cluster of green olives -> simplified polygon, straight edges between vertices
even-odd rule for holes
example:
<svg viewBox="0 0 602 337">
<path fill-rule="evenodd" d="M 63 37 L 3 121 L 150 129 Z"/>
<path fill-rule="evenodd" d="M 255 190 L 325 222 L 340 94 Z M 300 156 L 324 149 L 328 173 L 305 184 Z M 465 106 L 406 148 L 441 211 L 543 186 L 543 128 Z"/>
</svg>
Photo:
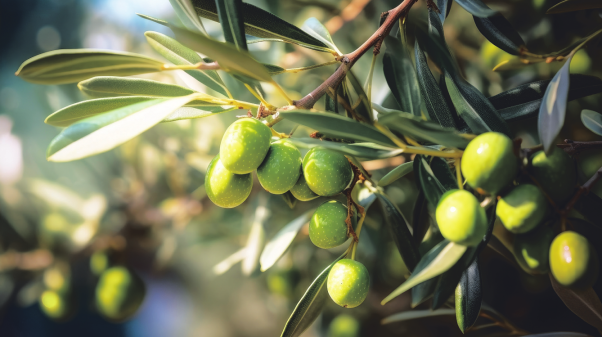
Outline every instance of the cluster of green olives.
<svg viewBox="0 0 602 337">
<path fill-rule="evenodd" d="M 242 118 L 230 125 L 223 136 L 219 154 L 210 162 L 205 179 L 205 187 L 210 200 L 220 207 L 233 208 L 244 202 L 250 194 L 253 184 L 251 172 L 256 171 L 259 182 L 266 191 L 275 194 L 282 194 L 288 191 L 298 200 L 307 201 L 323 196 L 331 196 L 341 193 L 348 185 L 352 178 L 352 170 L 345 156 L 337 152 L 320 147 L 311 149 L 302 160 L 300 151 L 287 139 L 272 140 L 272 133 L 269 127 L 255 118 Z"/>
<path fill-rule="evenodd" d="M 489 132 L 478 136 L 471 141 L 463 154 L 461 162 L 461 171 L 469 186 L 481 194 L 499 196 L 496 208 L 496 216 L 507 230 L 515 234 L 513 249 L 518 263 L 528 273 L 544 273 L 551 272 L 557 282 L 566 287 L 587 287 L 592 285 L 597 276 L 598 270 L 596 253 L 586 238 L 574 231 L 565 231 L 554 237 L 554 230 L 544 222 L 551 212 L 550 201 L 559 207 L 567 202 L 573 193 L 577 183 L 577 175 L 573 160 L 563 151 L 556 148 L 548 155 L 541 150 L 529 158 L 526 168 L 533 183 L 512 184 L 519 172 L 519 159 L 513 154 L 513 141 L 501 133 Z M 451 241 L 468 246 L 477 245 L 486 233 L 488 227 L 486 215 L 477 198 L 471 193 L 465 190 L 450 190 L 442 196 L 436 209 L 436 220 L 442 236 Z"/>
<path fill-rule="evenodd" d="M 99 252 L 92 255 L 90 262 L 92 273 L 99 277 L 95 291 L 95 305 L 97 312 L 109 321 L 118 322 L 126 320 L 134 315 L 143 303 L 146 291 L 144 283 L 140 277 L 126 267 L 120 266 L 109 267 L 108 256 L 103 252 Z M 57 321 L 66 321 L 75 314 L 77 301 L 70 286 L 70 280 L 68 268 L 60 264 L 46 270 L 44 274 L 44 284 L 46 288 L 42 293 L 39 300 L 41 310 L 49 317 Z"/>
</svg>

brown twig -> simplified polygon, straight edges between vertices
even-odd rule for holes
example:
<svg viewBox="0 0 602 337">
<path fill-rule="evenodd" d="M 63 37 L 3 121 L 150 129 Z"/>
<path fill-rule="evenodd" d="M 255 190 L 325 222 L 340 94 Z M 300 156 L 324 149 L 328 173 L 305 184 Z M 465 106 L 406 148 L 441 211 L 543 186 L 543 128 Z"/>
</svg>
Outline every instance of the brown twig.
<svg viewBox="0 0 602 337">
<path fill-rule="evenodd" d="M 602 149 L 602 141 L 592 141 L 588 142 L 574 141 L 569 139 L 565 139 L 563 144 L 557 144 L 557 148 L 558 147 L 564 150 L 567 154 L 571 155 L 575 155 L 579 153 L 583 150 L 598 149 Z"/>
<path fill-rule="evenodd" d="M 349 188 L 344 191 L 345 196 L 346 194 L 347 201 L 348 215 L 345 221 L 347 225 L 347 229 L 348 235 L 352 236 L 355 242 L 358 242 L 358 238 L 353 228 L 351 219 L 353 215 L 353 206 L 357 209 L 360 214 L 364 214 L 365 211 L 364 208 L 355 202 L 351 194 L 353 189 L 358 181 L 362 181 L 365 180 L 361 172 L 358 167 L 354 165 L 350 160 L 349 163 L 352 169 L 354 176 Z"/>
<path fill-rule="evenodd" d="M 388 15 L 383 24 L 374 32 L 372 36 L 353 52 L 345 55 L 341 59 L 342 63 L 336 71 L 324 82 L 310 93 L 301 99 L 292 103 L 298 108 L 307 109 L 311 109 L 318 100 L 327 92 L 328 88 L 335 88 L 345 77 L 349 70 L 362 55 L 372 47 L 382 42 L 383 38 L 388 35 L 393 26 L 399 18 L 407 14 L 412 6 L 418 0 L 404 0 L 400 5 L 393 9 L 388 11 Z"/>
</svg>

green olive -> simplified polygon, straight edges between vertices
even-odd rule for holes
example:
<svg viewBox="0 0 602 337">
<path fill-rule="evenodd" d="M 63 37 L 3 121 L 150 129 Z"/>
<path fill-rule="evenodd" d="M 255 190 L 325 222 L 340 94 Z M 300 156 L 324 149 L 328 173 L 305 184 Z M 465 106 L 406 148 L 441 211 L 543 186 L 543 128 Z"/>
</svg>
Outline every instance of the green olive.
<svg viewBox="0 0 602 337">
<path fill-rule="evenodd" d="M 471 141 L 464 151 L 461 162 L 461 171 L 469 185 L 481 192 L 485 192 L 495 195 L 512 181 L 518 172 L 518 162 L 516 157 L 513 152 L 513 143 L 511 139 L 501 133 L 493 132 L 488 132 L 478 136 Z"/>
<path fill-rule="evenodd" d="M 350 182 L 353 176 L 350 164 L 344 155 L 335 151 L 318 147 L 313 147 L 305 156 L 303 162 L 303 174 L 308 185 L 312 191 L 321 196 L 332 196 L 341 193 L 347 186 Z"/>
<path fill-rule="evenodd" d="M 557 204 L 563 204 L 572 195 L 577 183 L 577 175 L 575 165 L 572 159 L 562 150 L 558 148 L 554 148 L 552 154 L 547 156 L 544 151 L 540 151 L 534 154 L 531 158 L 531 164 L 529 168 L 531 175 L 535 178 L 542 188 L 545 193 Z"/>
<path fill-rule="evenodd" d="M 554 234 L 552 229 L 548 227 L 542 227 L 525 234 L 520 234 L 515 236 L 513 244 L 513 252 L 518 263 L 522 269 L 531 274 L 544 274 L 549 272 L 549 255 L 551 243 L 554 238 Z"/>
<path fill-rule="evenodd" d="M 524 184 L 513 188 L 508 194 L 499 199 L 496 209 L 496 215 L 498 216 L 505 228 L 514 233 L 525 233 L 531 231 L 541 223 L 547 211 L 548 204 L 545 197 L 536 186 L 529 184 Z"/>
<path fill-rule="evenodd" d="M 315 194 L 309 187 L 302 172 L 302 170 L 298 179 L 296 183 L 290 190 L 295 198 L 301 201 L 309 201 L 319 197 L 319 195 Z"/>
<path fill-rule="evenodd" d="M 558 235 L 552 242 L 549 253 L 549 259 L 550 269 L 557 282 L 566 287 L 583 288 L 590 287 L 595 281 L 597 277 L 599 267 L 596 253 L 585 237 L 573 231 L 565 231 Z"/>
<path fill-rule="evenodd" d="M 102 274 L 109 266 L 109 258 L 106 252 L 102 251 L 96 251 L 90 258 L 90 268 L 93 274 L 98 276 Z"/>
<path fill-rule="evenodd" d="M 145 296 L 145 289 L 143 281 L 135 274 L 124 267 L 119 266 L 112 267 L 103 272 L 96 287 L 96 307 L 101 314 L 108 319 L 114 321 L 122 321 L 127 319 L 133 315 L 141 305 Z"/>
<path fill-rule="evenodd" d="M 436 208 L 436 221 L 442 236 L 448 240 L 462 245 L 473 246 L 480 243 L 487 231 L 487 218 L 484 210 L 480 205 L 476 197 L 466 190 L 450 190 L 443 194 Z"/>
<path fill-rule="evenodd" d="M 370 279 L 368 271 L 362 263 L 348 259 L 342 259 L 336 263 L 331 269 L 328 276 L 327 287 L 329 293 L 334 302 L 340 306 L 347 308 L 353 308 L 358 306 L 364 301 L 367 296 L 369 287 Z"/>
<path fill-rule="evenodd" d="M 252 175 L 250 173 L 241 175 L 232 173 L 223 166 L 218 154 L 211 162 L 208 167 L 205 179 L 205 188 L 208 196 L 212 202 L 218 206 L 225 208 L 232 208 L 241 204 L 247 199 L 251 192 L 253 183 Z"/>
<path fill-rule="evenodd" d="M 58 321 L 64 321 L 69 319 L 75 311 L 75 304 L 71 297 L 69 293 L 63 293 L 59 291 L 53 290 L 45 290 L 41 295 L 39 301 L 40 307 L 43 313 L 52 319 Z"/>
<path fill-rule="evenodd" d="M 342 314 L 334 318 L 329 326 L 327 337 L 358 337 L 360 332 L 360 324 L 357 319 L 349 315 Z"/>
<path fill-rule="evenodd" d="M 309 236 L 312 242 L 319 248 L 327 249 L 336 247 L 347 241 L 347 225 L 345 221 L 348 214 L 348 208 L 340 202 L 332 200 L 325 203 L 319 206 L 311 218 L 309 226 Z"/>
<path fill-rule="evenodd" d="M 275 194 L 282 194 L 288 191 L 295 185 L 299 178 L 302 163 L 301 154 L 295 146 L 287 140 L 283 139 L 272 143 L 264 160 L 257 169 L 257 173 L 258 179 L 263 188 L 269 192 Z"/>
<path fill-rule="evenodd" d="M 270 128 L 258 120 L 253 118 L 243 118 L 238 120 L 229 126 L 224 135 L 220 147 L 220 155 L 223 165 L 231 172 L 237 174 L 247 174 L 257 169 L 264 159 L 268 151 L 272 134 Z"/>
</svg>

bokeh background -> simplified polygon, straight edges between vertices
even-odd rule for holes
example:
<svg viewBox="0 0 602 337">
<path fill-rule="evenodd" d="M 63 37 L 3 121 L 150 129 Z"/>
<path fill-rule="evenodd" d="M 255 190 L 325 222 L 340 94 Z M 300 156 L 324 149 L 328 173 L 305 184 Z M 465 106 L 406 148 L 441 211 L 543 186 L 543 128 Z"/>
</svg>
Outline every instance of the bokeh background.
<svg viewBox="0 0 602 337">
<path fill-rule="evenodd" d="M 132 51 L 160 58 L 146 43 L 143 32 L 151 30 L 171 35 L 164 27 L 138 17 L 136 13 L 177 21 L 168 0 L 0 0 L 0 336 L 278 336 L 294 306 L 317 274 L 341 253 L 340 249 L 320 250 L 312 245 L 304 228 L 287 254 L 268 272 L 243 273 L 236 256 L 219 264 L 248 244 L 248 234 L 258 209 L 269 209 L 263 225 L 267 241 L 284 225 L 322 201 L 299 203 L 292 210 L 279 196 L 267 195 L 256 181 L 252 196 L 242 206 L 228 210 L 216 207 L 206 198 L 202 180 L 209 162 L 218 151 L 221 136 L 240 110 L 204 119 L 161 124 L 114 151 L 71 163 L 50 163 L 45 160 L 45 147 L 61 131 L 42 122 L 51 112 L 85 99 L 75 85 L 43 86 L 28 83 L 13 75 L 23 61 L 45 51 L 69 48 L 95 48 Z M 407 277 L 407 270 L 381 222 L 378 207 L 372 207 L 357 256 L 371 271 L 371 291 L 364 305 L 349 311 L 329 302 L 322 316 L 303 336 L 460 336 L 453 315 L 381 326 L 380 319 L 409 308 L 408 293 L 383 307 L 378 302 Z M 486 302 L 518 326 L 531 332 L 578 331 L 599 334 L 564 307 L 551 288 L 547 276 L 531 277 L 488 249 L 481 259 Z M 507 56 L 483 39 L 469 14 L 454 3 L 444 32 L 466 78 L 488 97 L 530 81 L 550 79 L 562 64 L 544 63 L 498 74 L 490 70 Z M 342 53 L 354 51 L 378 26 L 380 13 L 398 5 L 393 0 L 248 0 L 298 26 L 311 16 L 325 23 Z M 602 11 L 583 11 L 547 16 L 544 12 L 558 0 L 485 1 L 493 8 L 499 9 L 520 33 L 533 53 L 554 52 L 602 27 Z M 115 263 L 126 264 L 143 278 L 148 294 L 139 312 L 130 320 L 121 324 L 107 322 L 95 312 L 92 300 L 96 278 L 90 270 L 90 255 L 105 251 Z M 44 270 L 57 264 L 70 266 L 72 291 L 77 295 L 77 312 L 69 321 L 58 323 L 44 316 L 37 301 L 44 288 Z M 289 69 L 329 61 L 328 55 L 280 43 L 259 43 L 250 48 L 257 58 Z M 568 121 L 561 137 L 577 140 L 597 140 L 580 122 L 579 114 L 584 107 L 602 113 L 602 94 L 570 102 Z M 329 66 L 298 74 L 285 74 L 275 77 L 295 100 L 320 84 L 336 68 Z M 386 191 L 408 218 L 411 214 L 417 190 L 411 175 L 388 187 Z M 571 66 L 571 72 L 602 76 L 602 55 L 600 45 L 578 52 Z M 376 63 L 372 101 L 396 108 L 383 76 L 381 62 Z M 400 157 L 363 163 L 376 179 L 409 158 Z M 174 71 L 141 77 L 200 88 L 184 72 Z M 534 120 L 514 123 L 513 128 L 527 146 L 538 144 Z M 584 178 L 602 165 L 601 152 L 580 154 Z M 367 77 L 371 59 L 367 55 L 352 69 L 361 82 Z M 252 101 L 252 96 L 233 80 L 225 79 L 239 99 Z M 204 20 L 211 35 L 221 39 L 221 29 L 217 24 Z M 426 5 L 421 0 L 409 15 L 424 13 Z M 291 131 L 293 124 L 279 123 L 279 131 Z M 300 128 L 295 135 L 308 135 L 312 130 Z M 268 99 L 279 100 L 266 88 Z M 485 328 L 470 335 L 493 332 Z"/>
</svg>

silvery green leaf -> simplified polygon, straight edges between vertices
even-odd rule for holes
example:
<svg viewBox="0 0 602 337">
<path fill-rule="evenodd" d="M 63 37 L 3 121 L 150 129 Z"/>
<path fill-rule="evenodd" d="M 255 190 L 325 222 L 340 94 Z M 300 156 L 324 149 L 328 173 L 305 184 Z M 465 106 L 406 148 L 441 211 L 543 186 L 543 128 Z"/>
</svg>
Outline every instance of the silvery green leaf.
<svg viewBox="0 0 602 337">
<path fill-rule="evenodd" d="M 581 113 L 581 119 L 583 123 L 589 130 L 598 135 L 602 137 L 602 115 L 594 111 L 585 109 Z"/>
<path fill-rule="evenodd" d="M 266 245 L 260 257 L 261 271 L 264 272 L 274 265 L 284 254 L 292 243 L 298 232 L 308 222 L 315 210 L 306 212 L 289 223 L 280 230 Z"/>
</svg>

